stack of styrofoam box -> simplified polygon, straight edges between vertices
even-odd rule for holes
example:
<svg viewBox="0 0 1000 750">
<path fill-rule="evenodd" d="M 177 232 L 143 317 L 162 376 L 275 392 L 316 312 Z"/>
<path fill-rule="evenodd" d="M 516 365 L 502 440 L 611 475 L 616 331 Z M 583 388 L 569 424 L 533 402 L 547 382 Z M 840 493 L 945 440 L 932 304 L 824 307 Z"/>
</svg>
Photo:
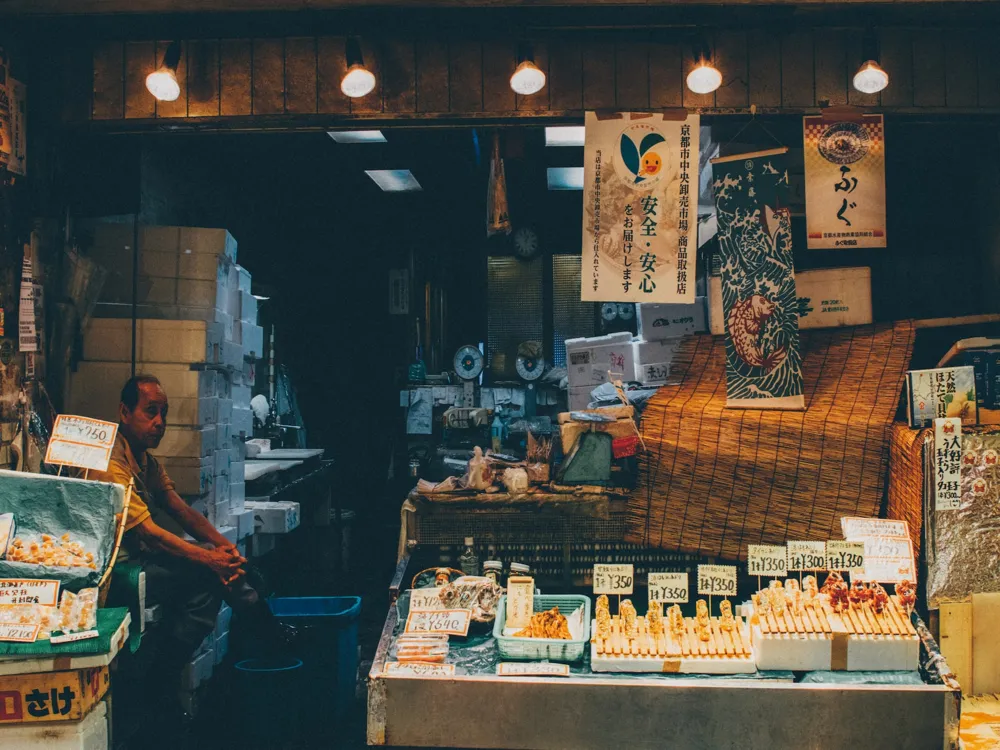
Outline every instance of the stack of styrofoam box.
<svg viewBox="0 0 1000 750">
<path fill-rule="evenodd" d="M 243 440 L 252 437 L 252 366 L 244 356 L 252 350 L 255 357 L 262 349 L 262 331 L 256 323 L 256 300 L 250 293 L 251 273 L 236 264 L 236 242 L 226 230 L 152 226 L 139 227 L 136 371 L 159 377 L 170 400 L 167 431 L 158 449 L 153 451 L 177 486 L 177 491 L 236 544 L 246 537 L 237 535 L 244 512 Z M 92 225 L 93 241 L 89 254 L 109 270 L 109 279 L 84 337 L 83 360 L 70 378 L 66 401 L 68 412 L 116 421 L 120 388 L 129 376 L 132 349 L 131 302 L 134 232 L 132 225 L 101 223 Z M 242 526 L 253 526 L 245 517 Z"/>
<path fill-rule="evenodd" d="M 692 305 L 668 304 L 636 304 L 636 311 L 639 335 L 633 342 L 635 369 L 635 379 L 643 385 L 658 386 L 665 384 L 670 371 L 670 363 L 683 335 L 707 331 L 705 298 L 700 296 Z"/>
<path fill-rule="evenodd" d="M 598 337 L 570 339 L 565 340 L 569 388 L 569 409 L 574 410 L 585 409 L 590 401 L 590 393 L 597 386 L 609 381 L 609 372 L 616 379 L 628 382 L 634 378 L 634 356 L 632 344 L 632 335 L 628 332 L 621 332 Z"/>
<path fill-rule="evenodd" d="M 214 662 L 216 666 L 222 663 L 228 653 L 229 647 L 229 641 L 230 625 L 233 612 L 229 604 L 223 603 L 218 614 L 214 634 L 215 639 L 214 656 Z"/>
</svg>

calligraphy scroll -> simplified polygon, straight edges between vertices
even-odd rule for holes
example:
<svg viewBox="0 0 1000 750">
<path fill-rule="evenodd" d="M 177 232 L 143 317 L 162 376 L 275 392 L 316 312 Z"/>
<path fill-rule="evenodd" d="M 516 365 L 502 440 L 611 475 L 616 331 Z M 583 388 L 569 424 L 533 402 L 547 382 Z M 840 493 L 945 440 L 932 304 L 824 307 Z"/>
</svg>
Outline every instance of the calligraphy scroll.
<svg viewBox="0 0 1000 750">
<path fill-rule="evenodd" d="M 850 248 L 886 248 L 885 169 L 885 147 L 882 115 L 864 115 L 855 121 L 833 122 L 822 116 L 804 118 L 804 154 L 806 193 L 807 245 L 809 249 Z"/>
<path fill-rule="evenodd" d="M 788 206 L 787 148 L 713 159 L 713 190 L 717 209 L 727 361 L 727 407 L 762 409 L 804 409 L 804 402 L 798 324 L 798 306 L 794 279 L 790 212 Z"/>
<path fill-rule="evenodd" d="M 695 299 L 695 260 L 697 248 L 697 209 L 699 150 L 699 116 L 690 114 L 686 119 L 669 119 L 664 114 L 626 113 L 600 117 L 594 112 L 586 112 L 586 125 L 583 236 L 582 301 L 693 303 Z"/>
</svg>

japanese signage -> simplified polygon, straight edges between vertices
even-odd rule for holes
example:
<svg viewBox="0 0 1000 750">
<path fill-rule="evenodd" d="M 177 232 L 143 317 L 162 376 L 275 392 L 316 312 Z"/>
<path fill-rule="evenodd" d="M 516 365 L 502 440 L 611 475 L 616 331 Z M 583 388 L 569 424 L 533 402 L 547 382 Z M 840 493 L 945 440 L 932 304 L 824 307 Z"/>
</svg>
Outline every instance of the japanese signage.
<svg viewBox="0 0 1000 750">
<path fill-rule="evenodd" d="M 0 641 L 9 642 L 16 642 L 33 643 L 37 638 L 41 625 L 36 625 L 0 623 Z"/>
<path fill-rule="evenodd" d="M 670 603 L 687 603 L 689 599 L 689 581 L 687 572 L 661 572 L 648 574 L 648 589 L 650 602 Z"/>
<path fill-rule="evenodd" d="M 26 111 L 26 88 L 24 84 L 8 77 L 8 90 L 10 98 L 11 133 L 11 154 L 7 169 L 14 174 L 26 175 L 26 138 L 27 134 Z"/>
<path fill-rule="evenodd" d="M 699 171 L 699 115 L 689 115 L 685 120 L 672 120 L 659 113 L 624 113 L 603 117 L 587 111 L 585 152 L 582 301 L 694 303 Z"/>
<path fill-rule="evenodd" d="M 562 677 L 569 676 L 569 665 L 556 663 L 528 662 L 523 663 L 511 662 L 503 662 L 498 664 L 496 675 L 501 676 L 557 676 Z"/>
<path fill-rule="evenodd" d="M 748 552 L 748 573 L 752 576 L 760 576 L 776 578 L 787 576 L 787 550 L 786 546 L 762 545 L 749 545 Z"/>
<path fill-rule="evenodd" d="M 720 565 L 698 565 L 698 593 L 702 595 L 712 595 L 735 596 L 737 591 L 736 566 Z"/>
<path fill-rule="evenodd" d="M 935 431 L 934 454 L 934 467 L 935 509 L 939 511 L 958 510 L 961 504 L 962 423 L 960 418 L 940 418 L 934 420 Z"/>
<path fill-rule="evenodd" d="M 71 415 L 58 415 L 54 424 L 45 459 L 46 463 L 103 471 L 107 470 L 117 431 L 117 424 Z"/>
<path fill-rule="evenodd" d="M 914 553 L 906 521 L 887 519 L 844 517 L 840 520 L 845 539 L 864 544 L 864 560 L 860 569 L 852 572 L 852 577 L 858 580 L 886 583 L 894 583 L 904 580 L 916 582 Z"/>
<path fill-rule="evenodd" d="M 24 352 L 38 352 L 38 338 L 35 314 L 35 288 L 32 276 L 32 265 L 30 251 L 30 246 L 26 245 L 22 264 L 22 273 L 19 297 L 19 351 Z"/>
<path fill-rule="evenodd" d="M 409 612 L 404 630 L 405 634 L 425 634 L 429 633 L 462 636 L 467 635 L 471 619 L 471 609 L 447 609 L 445 610 L 417 610 Z"/>
<path fill-rule="evenodd" d="M 383 674 L 395 676 L 426 677 L 444 677 L 455 676 L 455 664 L 441 664 L 418 662 L 386 662 L 383 669 Z"/>
<path fill-rule="evenodd" d="M 882 115 L 864 115 L 860 121 L 832 122 L 822 116 L 804 118 L 804 154 L 806 193 L 807 245 L 809 249 L 853 248 L 886 248 L 885 169 L 885 147 Z"/>
<path fill-rule="evenodd" d="M 58 602 L 59 581 L 55 580 L 35 579 L 0 579 L 0 605 L 22 605 L 26 604 L 46 606 L 56 606 Z"/>
<path fill-rule="evenodd" d="M 812 571 L 826 569 L 826 546 L 825 542 L 801 541 L 788 541 L 787 546 L 787 570 L 792 571 Z"/>
<path fill-rule="evenodd" d="M 593 590 L 595 594 L 612 594 L 623 595 L 632 594 L 634 583 L 634 570 L 632 564 L 595 564 L 593 571 Z"/>
<path fill-rule="evenodd" d="M 865 564 L 865 547 L 864 542 L 835 540 L 831 540 L 826 543 L 827 568 L 832 571 L 841 571 L 846 570 L 854 574 Z"/>
<path fill-rule="evenodd" d="M 506 627 L 521 629 L 528 627 L 532 615 L 534 611 L 534 579 L 527 576 L 513 576 L 508 579 L 506 601 Z"/>
<path fill-rule="evenodd" d="M 430 588 L 414 589 L 410 591 L 410 610 L 429 609 L 440 609 L 444 607 L 440 597 L 440 589 L 436 587 Z"/>
<path fill-rule="evenodd" d="M 13 154 L 11 93 L 8 62 L 2 51 L 0 51 L 0 166 L 7 166 Z"/>
<path fill-rule="evenodd" d="M 88 714 L 92 708 L 107 692 L 110 682 L 108 666 L 73 671 L 36 673 L 0 676 L 0 725 L 30 722 L 78 721 Z"/>
</svg>

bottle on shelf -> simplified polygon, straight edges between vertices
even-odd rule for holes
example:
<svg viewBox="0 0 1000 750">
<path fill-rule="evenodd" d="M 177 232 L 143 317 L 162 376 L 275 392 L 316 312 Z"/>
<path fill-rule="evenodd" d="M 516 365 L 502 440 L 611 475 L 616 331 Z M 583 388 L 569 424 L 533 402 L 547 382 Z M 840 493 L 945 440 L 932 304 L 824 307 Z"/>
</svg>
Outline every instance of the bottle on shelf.
<svg viewBox="0 0 1000 750">
<path fill-rule="evenodd" d="M 476 576 L 480 575 L 479 559 L 474 550 L 474 537 L 464 537 L 465 547 L 459 558 L 459 567 L 465 575 Z"/>
</svg>

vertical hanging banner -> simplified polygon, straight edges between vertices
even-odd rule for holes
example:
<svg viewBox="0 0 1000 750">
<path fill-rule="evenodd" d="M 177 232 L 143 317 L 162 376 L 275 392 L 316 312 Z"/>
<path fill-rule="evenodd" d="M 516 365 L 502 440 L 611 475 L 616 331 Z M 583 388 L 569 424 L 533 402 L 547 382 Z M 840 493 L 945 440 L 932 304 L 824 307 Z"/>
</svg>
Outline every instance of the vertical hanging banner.
<svg viewBox="0 0 1000 750">
<path fill-rule="evenodd" d="M 836 116 L 825 115 L 803 118 L 807 231 L 807 245 L 808 249 L 886 248 L 885 169 L 884 123 L 882 115 L 860 115 L 848 121 L 836 121 Z"/>
<path fill-rule="evenodd" d="M 26 85 L 8 77 L 8 90 L 10 98 L 11 133 L 11 154 L 8 166 L 9 171 L 22 176 L 26 175 L 26 137 L 27 133 L 26 112 Z"/>
<path fill-rule="evenodd" d="M 13 155 L 11 94 L 8 63 L 4 53 L 0 48 L 0 166 L 8 166 Z"/>
<path fill-rule="evenodd" d="M 804 409 L 804 402 L 798 324 L 798 308 L 793 267 L 791 224 L 788 200 L 787 148 L 713 159 L 713 190 L 717 211 L 727 358 L 727 406 L 731 408 L 776 409 Z"/>
<path fill-rule="evenodd" d="M 962 422 L 961 418 L 939 418 L 934 420 L 934 466 L 935 510 L 959 510 L 961 503 Z"/>
<path fill-rule="evenodd" d="M 35 306 L 34 285 L 32 277 L 32 265 L 29 245 L 25 245 L 25 252 L 22 264 L 22 274 L 19 298 L 19 350 L 23 353 L 38 351 L 38 337 L 35 316 Z"/>
<path fill-rule="evenodd" d="M 606 116 L 586 112 L 583 230 L 582 301 L 693 303 L 695 299 L 695 260 L 697 248 L 697 211 L 699 148 L 699 115 L 690 115 L 683 119 L 671 119 L 661 113 L 623 113 Z"/>
</svg>

